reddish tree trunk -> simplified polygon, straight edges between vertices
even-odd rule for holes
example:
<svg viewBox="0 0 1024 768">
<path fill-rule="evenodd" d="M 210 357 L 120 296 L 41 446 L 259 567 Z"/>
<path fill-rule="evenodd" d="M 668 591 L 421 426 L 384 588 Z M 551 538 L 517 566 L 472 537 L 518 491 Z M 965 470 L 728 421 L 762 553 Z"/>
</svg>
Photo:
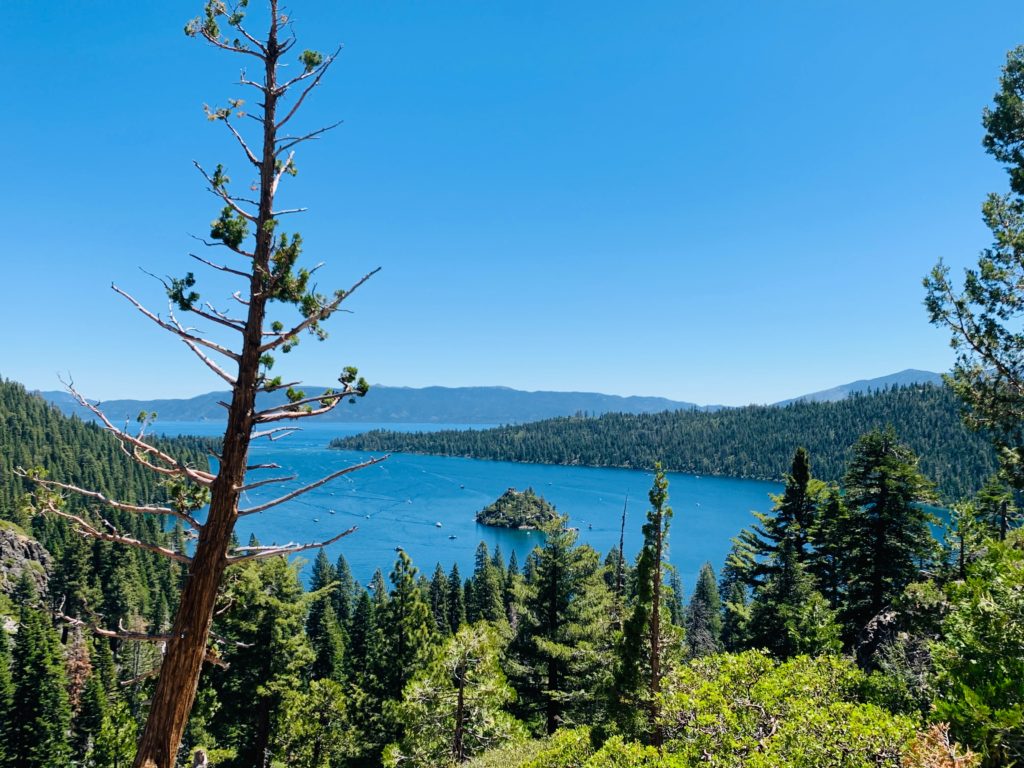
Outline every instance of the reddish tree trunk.
<svg viewBox="0 0 1024 768">
<path fill-rule="evenodd" d="M 265 85 L 259 207 L 248 310 L 238 371 L 231 401 L 218 474 L 212 487 L 208 518 L 201 530 L 164 655 L 163 662 L 135 759 L 134 768 L 173 768 L 195 698 L 211 628 L 214 607 L 227 561 L 227 554 L 238 512 L 239 488 L 244 486 L 249 445 L 254 420 L 256 392 L 259 386 L 260 351 L 267 298 L 264 282 L 268 272 L 273 230 L 265 225 L 272 217 L 274 193 L 276 126 L 276 68 L 279 55 L 277 33 L 279 20 L 276 0 L 271 0 L 271 21 L 265 61 Z"/>
</svg>

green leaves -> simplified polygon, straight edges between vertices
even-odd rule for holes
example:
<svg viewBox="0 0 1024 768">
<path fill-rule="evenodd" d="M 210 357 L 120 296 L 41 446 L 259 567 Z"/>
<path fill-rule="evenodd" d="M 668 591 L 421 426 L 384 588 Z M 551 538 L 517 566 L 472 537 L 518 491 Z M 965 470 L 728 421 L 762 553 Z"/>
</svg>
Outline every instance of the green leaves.
<svg viewBox="0 0 1024 768">
<path fill-rule="evenodd" d="M 242 243 L 249 234 L 248 223 L 244 217 L 235 213 L 231 206 L 226 205 L 222 210 L 218 218 L 211 222 L 210 236 L 222 242 L 227 246 L 235 250 L 239 249 Z"/>
<path fill-rule="evenodd" d="M 299 60 L 303 65 L 305 73 L 309 73 L 321 65 L 324 60 L 323 54 L 319 52 L 307 49 L 299 56 Z"/>
<path fill-rule="evenodd" d="M 191 310 L 195 303 L 199 301 L 200 297 L 198 292 L 191 290 L 196 282 L 193 272 L 188 272 L 184 278 L 172 278 L 170 284 L 166 290 L 168 298 L 183 311 Z"/>
</svg>

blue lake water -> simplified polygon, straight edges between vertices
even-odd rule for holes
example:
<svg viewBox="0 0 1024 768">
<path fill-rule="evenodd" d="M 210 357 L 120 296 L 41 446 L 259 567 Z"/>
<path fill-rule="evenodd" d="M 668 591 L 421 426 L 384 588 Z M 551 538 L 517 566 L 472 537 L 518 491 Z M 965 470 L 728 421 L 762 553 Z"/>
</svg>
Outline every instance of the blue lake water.
<svg viewBox="0 0 1024 768">
<path fill-rule="evenodd" d="M 395 453 L 384 462 L 345 476 L 269 511 L 240 518 L 236 532 L 243 543 L 254 533 L 262 544 L 322 541 L 355 524 L 357 531 L 326 549 L 332 561 L 343 552 L 356 578 L 365 584 L 378 567 L 387 575 L 401 546 L 428 577 L 439 561 L 447 572 L 455 562 L 464 576 L 472 571 L 475 549 L 482 539 L 492 551 L 499 544 L 506 558 L 515 550 L 519 563 L 540 540 L 539 533 L 498 529 L 476 524 L 473 515 L 510 487 L 521 489 L 531 486 L 579 528 L 579 538 L 604 554 L 618 544 L 622 510 L 628 494 L 625 548 L 628 558 L 638 553 L 652 474 L 642 471 L 511 463 Z M 751 510 L 767 511 L 772 506 L 767 494 L 781 491 L 779 483 L 669 473 L 669 503 L 674 512 L 669 539 L 669 559 L 680 572 L 687 592 L 694 584 L 701 564 L 710 560 L 717 573 L 729 549 L 731 537 L 753 521 Z M 275 442 L 256 440 L 251 448 L 250 463 L 279 463 L 282 469 L 251 473 L 251 479 L 297 473 L 296 482 L 263 487 L 248 493 L 241 506 L 254 506 L 374 454 L 327 449 L 330 439 L 377 428 L 412 430 L 449 428 L 456 425 L 364 424 L 315 424 Z M 159 423 L 157 430 L 170 434 L 221 435 L 223 426 L 212 422 Z"/>
</svg>

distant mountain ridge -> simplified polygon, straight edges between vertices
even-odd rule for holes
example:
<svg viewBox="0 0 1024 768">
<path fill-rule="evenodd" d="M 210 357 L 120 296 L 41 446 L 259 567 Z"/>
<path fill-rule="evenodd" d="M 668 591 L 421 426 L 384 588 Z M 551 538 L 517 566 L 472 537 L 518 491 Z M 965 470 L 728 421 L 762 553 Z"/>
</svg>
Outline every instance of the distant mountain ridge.
<svg viewBox="0 0 1024 768">
<path fill-rule="evenodd" d="M 933 372 L 915 369 L 906 369 L 899 372 L 876 378 L 859 380 L 820 391 L 781 401 L 774 404 L 781 406 L 800 401 L 809 402 L 835 402 L 844 399 L 852 394 L 859 394 L 871 391 L 875 392 L 897 386 L 902 387 L 912 385 L 931 384 L 937 386 L 941 386 L 943 382 L 942 375 Z"/>
<path fill-rule="evenodd" d="M 624 396 L 587 392 L 524 391 L 501 386 L 412 388 L 374 385 L 367 396 L 353 405 L 342 403 L 331 413 L 317 418 L 321 422 L 364 423 L 518 424 L 581 413 L 600 415 L 607 413 L 637 414 L 679 410 L 720 411 L 724 406 L 698 404 L 658 397 Z M 101 406 L 108 417 L 116 422 L 135 418 L 140 411 L 155 411 L 161 421 L 224 421 L 225 411 L 219 402 L 229 400 L 229 391 L 215 391 L 190 398 L 149 400 L 122 399 L 102 401 Z M 914 384 L 941 384 L 941 375 L 932 372 L 909 369 L 887 376 L 857 381 L 775 403 L 781 407 L 797 401 L 819 402 L 843 400 L 851 394 Z M 66 413 L 90 419 L 92 415 L 63 390 L 38 393 Z M 259 396 L 257 406 L 263 408 L 286 402 L 283 393 Z M 310 395 L 324 391 L 325 387 L 308 386 L 303 388 Z"/>
<path fill-rule="evenodd" d="M 641 413 L 700 408 L 696 404 L 657 397 L 622 396 L 583 392 L 527 392 L 504 387 L 436 387 L 416 388 L 374 385 L 366 397 L 353 404 L 342 403 L 331 413 L 317 417 L 319 422 L 372 423 L 508 424 L 529 422 L 584 412 L 592 416 L 612 412 Z M 230 391 L 217 391 L 186 399 L 144 400 L 110 400 L 99 403 L 105 414 L 115 422 L 135 418 L 140 411 L 155 411 L 161 421 L 224 421 L 226 411 L 218 402 L 230 400 Z M 64 412 L 88 419 L 92 415 L 66 392 L 50 391 L 39 394 Z M 286 403 L 283 393 L 258 396 L 257 408 Z M 311 395 L 324 391 L 326 387 L 307 386 L 302 389 Z"/>
</svg>

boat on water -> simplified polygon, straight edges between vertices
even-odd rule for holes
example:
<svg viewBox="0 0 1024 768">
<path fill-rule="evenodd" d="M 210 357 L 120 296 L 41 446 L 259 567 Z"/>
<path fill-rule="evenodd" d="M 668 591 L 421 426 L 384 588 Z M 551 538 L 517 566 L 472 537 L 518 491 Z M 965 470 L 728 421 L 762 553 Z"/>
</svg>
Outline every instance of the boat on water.
<svg viewBox="0 0 1024 768">
<path fill-rule="evenodd" d="M 442 527 L 442 523 L 439 521 L 438 521 L 435 523 L 435 527 L 440 528 Z"/>
<path fill-rule="evenodd" d="M 449 540 L 453 540 L 457 538 L 457 536 L 453 534 L 448 536 Z"/>
</svg>

